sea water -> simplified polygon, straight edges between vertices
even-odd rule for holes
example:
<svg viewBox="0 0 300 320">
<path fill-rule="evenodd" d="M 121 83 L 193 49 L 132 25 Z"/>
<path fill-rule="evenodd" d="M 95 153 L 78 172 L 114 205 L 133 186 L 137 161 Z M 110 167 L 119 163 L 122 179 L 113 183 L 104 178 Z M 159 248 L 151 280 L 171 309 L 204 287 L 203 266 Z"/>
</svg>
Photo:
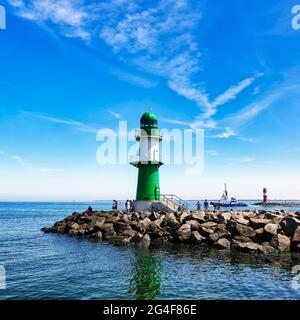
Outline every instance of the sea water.
<svg viewBox="0 0 300 320">
<path fill-rule="evenodd" d="M 289 254 L 277 257 L 259 256 L 243 253 L 226 252 L 202 247 L 182 245 L 170 245 L 145 248 L 135 245 L 118 245 L 108 242 L 99 242 L 84 238 L 70 237 L 66 235 L 46 234 L 40 231 L 41 227 L 48 226 L 74 212 L 81 212 L 90 205 L 95 209 L 111 209 L 111 201 L 100 201 L 91 203 L 0 203 L 0 262 L 1 270 L 5 270 L 5 286 L 0 287 L 0 299 L 300 299 L 300 290 L 295 283 L 295 276 L 291 269 L 300 262 L 291 258 Z"/>
</svg>

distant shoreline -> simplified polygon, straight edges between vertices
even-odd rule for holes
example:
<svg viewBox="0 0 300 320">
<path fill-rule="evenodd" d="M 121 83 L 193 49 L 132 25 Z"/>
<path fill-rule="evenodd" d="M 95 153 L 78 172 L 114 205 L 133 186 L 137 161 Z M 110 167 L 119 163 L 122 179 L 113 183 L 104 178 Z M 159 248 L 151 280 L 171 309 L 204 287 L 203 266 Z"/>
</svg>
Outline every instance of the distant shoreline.
<svg viewBox="0 0 300 320">
<path fill-rule="evenodd" d="M 260 202 L 252 204 L 255 206 L 265 206 L 263 207 L 272 206 L 279 206 L 290 207 L 294 207 L 299 206 L 300 208 L 300 202 L 284 201 L 275 201 L 271 202 L 267 202 L 267 203 Z"/>
</svg>

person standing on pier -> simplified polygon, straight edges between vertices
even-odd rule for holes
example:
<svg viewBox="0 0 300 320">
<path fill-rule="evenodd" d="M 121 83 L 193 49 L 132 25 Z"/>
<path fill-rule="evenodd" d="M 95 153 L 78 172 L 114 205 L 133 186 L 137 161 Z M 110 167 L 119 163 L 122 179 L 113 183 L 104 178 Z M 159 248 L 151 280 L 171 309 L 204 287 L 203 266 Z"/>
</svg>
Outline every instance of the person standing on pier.
<svg viewBox="0 0 300 320">
<path fill-rule="evenodd" d="M 129 213 L 130 211 L 131 204 L 129 200 L 126 200 L 125 204 L 126 212 Z"/>
<path fill-rule="evenodd" d="M 117 211 L 118 209 L 118 202 L 115 200 L 113 200 L 112 209 L 113 211 Z"/>
<path fill-rule="evenodd" d="M 196 210 L 199 211 L 201 210 L 201 206 L 200 201 L 197 201 L 196 206 Z"/>
<path fill-rule="evenodd" d="M 207 198 L 204 202 L 204 207 L 205 211 L 208 211 L 209 204 L 207 200 Z"/>
</svg>

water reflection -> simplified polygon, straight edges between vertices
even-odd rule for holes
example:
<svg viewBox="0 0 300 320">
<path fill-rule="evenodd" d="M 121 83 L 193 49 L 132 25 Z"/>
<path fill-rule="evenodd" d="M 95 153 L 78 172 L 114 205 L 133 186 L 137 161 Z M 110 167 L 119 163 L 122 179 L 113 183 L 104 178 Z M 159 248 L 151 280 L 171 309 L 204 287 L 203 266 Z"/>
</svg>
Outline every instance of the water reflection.
<svg viewBox="0 0 300 320">
<path fill-rule="evenodd" d="M 253 269 L 251 270 L 259 269 L 266 266 L 271 269 L 276 270 L 284 270 L 290 272 L 292 266 L 298 263 L 299 265 L 299 260 L 293 260 L 290 253 L 273 255 L 271 254 L 258 254 L 246 253 L 235 251 L 218 250 L 208 246 L 201 246 L 177 245 L 169 244 L 161 249 L 169 254 L 176 255 L 176 258 L 181 259 L 185 259 L 186 262 L 192 264 L 198 264 L 207 261 L 218 261 L 219 264 L 229 265 L 238 270 L 247 267 Z"/>
<path fill-rule="evenodd" d="M 272 288 L 274 298 L 284 298 L 279 292 L 289 292 L 289 282 L 292 277 L 291 272 L 291 266 L 295 263 L 289 254 L 285 255 L 257 255 L 238 252 L 222 251 L 207 247 L 168 244 L 151 245 L 149 248 L 135 247 L 133 251 L 132 268 L 132 277 L 130 283 L 130 293 L 134 293 L 136 299 L 143 300 L 170 297 L 174 294 L 175 289 L 177 296 L 197 297 L 206 299 L 217 298 L 224 294 L 228 298 L 252 298 L 249 292 L 254 292 L 260 285 L 261 289 L 260 294 L 256 293 L 258 298 L 267 298 Z M 282 287 L 278 289 L 278 281 Z M 166 272 L 170 273 L 167 277 Z"/>
<path fill-rule="evenodd" d="M 136 249 L 132 263 L 133 265 L 133 275 L 130 284 L 130 292 L 135 292 L 135 298 L 139 300 L 145 300 L 154 299 L 160 295 L 160 282 L 161 262 L 159 252 L 155 250 L 148 250 L 148 248 L 141 248 Z"/>
</svg>

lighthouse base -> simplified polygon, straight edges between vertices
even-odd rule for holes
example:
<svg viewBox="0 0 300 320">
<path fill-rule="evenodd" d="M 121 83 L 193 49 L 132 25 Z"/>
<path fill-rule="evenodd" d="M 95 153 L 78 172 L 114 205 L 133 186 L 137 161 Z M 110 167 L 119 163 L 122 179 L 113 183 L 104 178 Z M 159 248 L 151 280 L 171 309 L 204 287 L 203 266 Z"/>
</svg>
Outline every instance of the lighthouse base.
<svg viewBox="0 0 300 320">
<path fill-rule="evenodd" d="M 149 211 L 158 209 L 160 205 L 160 201 L 133 201 L 133 202 L 132 206 L 134 211 L 136 212 L 140 211 L 144 212 L 145 211 Z"/>
</svg>

